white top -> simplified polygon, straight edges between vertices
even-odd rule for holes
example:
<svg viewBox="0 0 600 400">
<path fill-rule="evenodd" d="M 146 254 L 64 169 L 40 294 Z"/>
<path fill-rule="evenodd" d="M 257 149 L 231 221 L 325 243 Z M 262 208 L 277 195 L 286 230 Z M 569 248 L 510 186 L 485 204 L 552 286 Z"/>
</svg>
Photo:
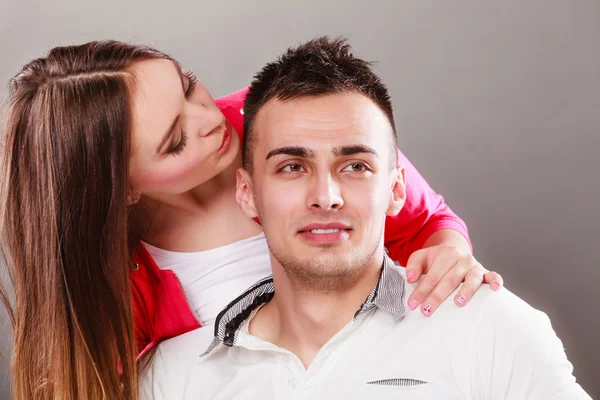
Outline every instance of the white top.
<svg viewBox="0 0 600 400">
<path fill-rule="evenodd" d="M 147 374 L 142 380 L 140 389 L 141 399 L 392 399 L 512 399 L 569 400 L 590 398 L 576 382 L 560 341 L 554 332 L 546 315 L 534 309 L 506 289 L 496 292 L 483 286 L 464 308 L 458 308 L 451 300 L 444 302 L 431 318 L 424 317 L 420 312 L 406 312 L 403 318 L 393 314 L 385 304 L 363 310 L 322 348 L 306 371 L 296 355 L 248 333 L 248 323 L 254 313 L 231 335 L 226 334 L 214 340 L 214 328 L 201 328 L 162 343 Z M 407 310 L 406 300 L 416 285 L 406 284 L 405 295 L 398 289 L 395 296 L 400 299 L 400 308 Z M 228 347 L 222 343 L 228 339 L 233 341 Z"/>
<path fill-rule="evenodd" d="M 201 252 L 174 252 L 158 248 L 147 243 L 142 242 L 160 269 L 168 269 L 173 271 L 179 279 L 190 306 L 203 326 L 213 324 L 218 313 L 233 299 L 254 283 L 272 273 L 268 249 L 264 233 L 224 246 Z"/>
</svg>

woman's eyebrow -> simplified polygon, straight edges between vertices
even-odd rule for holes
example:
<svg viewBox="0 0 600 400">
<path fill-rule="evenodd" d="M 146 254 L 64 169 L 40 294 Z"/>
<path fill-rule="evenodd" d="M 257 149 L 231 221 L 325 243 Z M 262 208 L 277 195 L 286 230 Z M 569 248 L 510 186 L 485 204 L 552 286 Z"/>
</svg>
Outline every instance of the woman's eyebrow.
<svg viewBox="0 0 600 400">
<path fill-rule="evenodd" d="M 179 119 L 179 115 L 177 115 L 166 132 L 164 134 L 157 148 L 156 153 L 157 154 L 159 154 L 161 150 L 166 143 L 170 138 Z"/>
<path fill-rule="evenodd" d="M 162 138 L 157 148 L 156 153 L 158 155 L 165 144 L 170 138 L 178 121 L 180 116 L 177 115 L 166 132 L 164 133 Z M 185 78 L 182 70 L 178 63 L 174 62 L 173 64 L 180 78 L 182 89 L 185 94 L 185 84 L 184 80 Z"/>
</svg>

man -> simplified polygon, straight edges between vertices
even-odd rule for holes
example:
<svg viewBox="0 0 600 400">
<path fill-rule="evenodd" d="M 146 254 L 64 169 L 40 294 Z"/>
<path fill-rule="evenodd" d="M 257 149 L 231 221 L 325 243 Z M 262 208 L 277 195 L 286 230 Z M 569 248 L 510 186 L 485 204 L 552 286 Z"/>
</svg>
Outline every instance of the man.
<svg viewBox="0 0 600 400">
<path fill-rule="evenodd" d="M 246 216 L 260 218 L 269 245 L 273 274 L 232 301 L 217 317 L 214 330 L 200 329 L 162 344 L 151 369 L 141 386 L 143 398 L 271 399 L 402 398 L 413 399 L 589 399 L 576 382 L 560 342 L 552 330 L 548 318 L 505 290 L 496 293 L 484 288 L 474 296 L 469 307 L 460 311 L 449 301 L 443 303 L 432 321 L 417 313 L 406 313 L 406 299 L 415 287 L 406 283 L 404 272 L 386 257 L 382 239 L 385 216 L 400 212 L 405 198 L 404 170 L 396 167 L 395 132 L 391 105 L 387 90 L 365 61 L 353 57 L 346 41 L 321 38 L 292 49 L 257 75 L 245 102 L 244 168 L 237 175 L 237 200 Z"/>
</svg>

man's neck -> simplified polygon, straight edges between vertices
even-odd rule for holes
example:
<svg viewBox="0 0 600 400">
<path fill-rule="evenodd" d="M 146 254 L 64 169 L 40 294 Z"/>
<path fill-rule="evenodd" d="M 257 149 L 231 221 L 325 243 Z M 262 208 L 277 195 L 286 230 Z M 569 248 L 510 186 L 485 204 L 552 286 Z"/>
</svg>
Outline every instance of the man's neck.
<svg viewBox="0 0 600 400">
<path fill-rule="evenodd" d="M 262 339 L 272 343 L 293 353 L 300 359 L 304 366 L 308 368 L 321 348 L 351 321 L 379 280 L 383 258 L 383 254 L 374 257 L 373 261 L 363 271 L 360 275 L 345 287 L 332 292 L 312 291 L 297 288 L 290 282 L 282 268 L 273 261 L 273 275 L 275 294 L 272 300 L 259 310 L 250 323 L 249 329 L 250 333 Z"/>
</svg>

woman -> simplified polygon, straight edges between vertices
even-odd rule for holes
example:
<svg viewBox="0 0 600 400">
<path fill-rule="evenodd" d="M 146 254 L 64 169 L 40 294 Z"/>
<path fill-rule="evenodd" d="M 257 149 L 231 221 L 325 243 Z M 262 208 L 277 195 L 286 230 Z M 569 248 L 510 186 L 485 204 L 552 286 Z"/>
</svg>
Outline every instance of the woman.
<svg viewBox="0 0 600 400">
<path fill-rule="evenodd" d="M 136 356 L 156 346 L 160 341 L 209 323 L 224 304 L 252 283 L 268 274 L 268 252 L 259 224 L 244 217 L 235 202 L 235 172 L 240 166 L 241 109 L 244 91 L 215 103 L 199 82 L 165 54 L 149 48 L 116 42 L 93 42 L 86 45 L 54 48 L 47 56 L 28 63 L 11 82 L 11 100 L 4 133 L 2 166 L 0 229 L 7 242 L 6 256 L 15 289 L 14 331 L 15 335 L 12 376 L 14 397 L 21 399 L 53 398 L 70 399 L 137 399 Z M 403 156 L 408 178 L 407 212 L 386 222 L 386 244 L 392 257 L 405 264 L 412 253 L 425 245 L 435 249 L 424 258 L 434 258 L 431 269 L 439 278 L 452 269 L 435 290 L 440 289 L 444 299 L 467 275 L 467 289 L 461 289 L 462 303 L 482 284 L 484 270 L 469 254 L 452 249 L 469 244 L 451 229 L 467 231 Z M 501 282 L 499 275 L 489 272 L 484 280 Z M 418 262 L 411 280 L 416 280 L 421 273 Z M 430 287 L 440 279 L 429 279 Z"/>
</svg>

